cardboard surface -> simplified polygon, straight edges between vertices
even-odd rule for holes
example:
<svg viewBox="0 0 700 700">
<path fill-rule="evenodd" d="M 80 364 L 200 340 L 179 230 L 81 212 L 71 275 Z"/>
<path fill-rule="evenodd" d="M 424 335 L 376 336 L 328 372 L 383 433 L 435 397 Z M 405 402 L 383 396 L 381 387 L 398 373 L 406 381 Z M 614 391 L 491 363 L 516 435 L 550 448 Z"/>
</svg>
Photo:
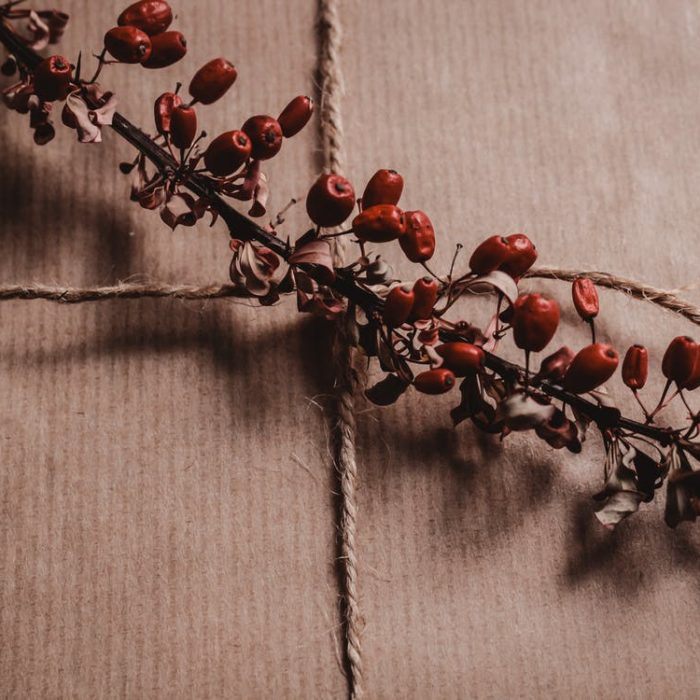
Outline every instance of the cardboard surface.
<svg viewBox="0 0 700 700">
<path fill-rule="evenodd" d="M 315 402 L 332 388 L 323 327 L 297 315 L 292 299 L 270 310 L 232 302 L 117 301 L 69 308 L 37 302 L 4 302 L 0 310 L 0 369 L 3 379 L 0 487 L 0 694 L 11 697 L 344 697 L 347 687 L 339 665 L 334 496 L 325 419 Z M 699 217 L 700 9 L 682 0 L 565 2 L 344 0 L 345 134 L 349 175 L 359 189 L 378 167 L 395 167 L 407 178 L 403 206 L 429 211 L 440 233 L 437 269 L 446 269 L 458 240 L 470 246 L 492 233 L 525 230 L 536 241 L 543 264 L 599 268 L 670 288 L 698 284 L 695 228 Z M 369 698 L 525 697 L 690 698 L 700 695 L 698 585 L 700 536 L 687 525 L 672 533 L 662 522 L 663 497 L 609 535 L 596 526 L 589 501 L 603 477 L 600 440 L 592 438 L 581 456 L 560 453 L 520 435 L 503 446 L 466 426 L 451 430 L 448 411 L 455 397 L 421 400 L 411 393 L 395 407 L 360 412 L 359 554 L 365 686 Z M 0 122 L 0 280 L 104 285 L 132 275 L 176 282 L 224 281 L 229 257 L 224 229 L 170 230 L 128 202 L 128 181 L 115 168 L 130 150 L 108 133 L 102 146 L 79 146 L 65 130 L 45 149 L 35 147 L 22 118 L 5 111 Z M 152 99 L 219 52 L 235 61 L 241 77 L 226 103 L 200 111 L 210 134 L 238 126 L 250 113 L 278 111 L 291 96 L 310 91 L 315 57 L 313 1 L 181 2 L 177 24 L 190 38 L 190 54 L 180 65 L 156 74 L 119 66 L 107 74 L 134 122 L 149 124 Z M 603 293 L 600 333 L 623 349 L 634 341 L 648 344 L 656 368 L 668 338 L 694 330 L 687 322 L 615 293 Z M 272 165 L 273 211 L 304 191 L 318 169 L 312 130 L 291 141 Z M 61 50 L 70 56 L 95 48 L 122 6 L 73 1 L 61 6 L 75 16 Z M 570 305 L 568 285 L 532 281 L 524 288 L 549 290 L 562 300 L 564 322 L 557 339 L 579 347 L 587 338 Z M 385 252 L 407 278 L 420 276 L 389 246 Z M 488 308 L 482 302 L 464 307 L 470 318 L 485 320 Z M 293 234 L 304 225 L 303 208 L 296 208 L 288 229 Z M 625 408 L 634 410 L 617 381 L 612 385 Z M 682 294 L 700 304 L 694 288 Z"/>
</svg>

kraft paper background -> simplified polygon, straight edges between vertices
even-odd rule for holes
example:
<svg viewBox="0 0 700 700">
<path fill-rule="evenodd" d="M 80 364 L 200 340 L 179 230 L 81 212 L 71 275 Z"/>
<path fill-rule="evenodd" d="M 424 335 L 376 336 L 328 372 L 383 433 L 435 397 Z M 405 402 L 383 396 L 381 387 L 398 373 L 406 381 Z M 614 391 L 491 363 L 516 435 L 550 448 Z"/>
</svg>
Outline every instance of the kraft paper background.
<svg viewBox="0 0 700 700">
<path fill-rule="evenodd" d="M 324 399 L 332 390 L 328 328 L 296 313 L 293 298 L 272 309 L 236 302 L 119 301 L 69 307 L 37 302 L 4 302 L 0 309 L 0 540 L 0 694 L 7 697 L 284 698 L 344 697 L 335 550 L 336 518 Z M 700 7 L 688 0 L 487 1 L 343 0 L 345 99 L 343 105 L 348 174 L 359 190 L 377 167 L 394 167 L 407 178 L 403 206 L 429 211 L 440 234 L 435 268 L 446 269 L 458 240 L 468 249 L 487 235 L 523 230 L 536 241 L 542 264 L 601 269 L 669 288 L 698 284 L 697 225 L 700 215 Z M 526 697 L 691 698 L 700 696 L 700 535 L 689 524 L 670 532 L 662 522 L 663 495 L 610 535 L 592 518 L 590 497 L 603 478 L 601 440 L 592 436 L 579 457 L 559 452 L 521 435 L 502 444 L 463 425 L 453 431 L 448 412 L 456 397 L 420 398 L 411 393 L 391 409 L 358 405 L 360 474 L 358 549 L 366 694 L 372 698 Z M 224 227 L 170 230 L 128 201 L 128 181 L 116 168 L 131 150 L 106 130 L 102 146 L 78 145 L 64 128 L 47 148 L 35 147 L 23 117 L 4 111 L 0 123 L 0 280 L 4 283 L 110 284 L 130 277 L 201 284 L 226 280 L 229 255 Z M 235 61 L 240 79 L 224 102 L 199 111 L 210 134 L 237 127 L 252 113 L 277 113 L 293 95 L 313 91 L 315 2 L 173 0 L 191 48 L 185 61 L 163 72 L 116 66 L 105 74 L 129 118 L 150 128 L 152 99 L 217 54 Z M 623 350 L 634 341 L 648 344 L 655 370 L 670 337 L 695 331 L 687 322 L 615 293 L 603 293 L 600 334 Z M 305 191 L 319 170 L 316 133 L 312 128 L 289 142 L 269 167 L 274 211 Z M 74 16 L 60 51 L 72 57 L 95 50 L 123 4 L 70 1 L 60 5 Z M 548 290 L 562 301 L 564 322 L 556 340 L 578 346 L 588 341 L 570 303 L 568 285 L 530 280 L 523 288 Z M 385 251 L 406 278 L 420 276 L 390 245 Z M 294 237 L 306 224 L 302 205 L 292 213 L 285 231 Z M 464 315 L 484 322 L 489 303 L 465 304 Z M 622 407 L 634 411 L 617 378 L 612 385 Z M 681 295 L 700 304 L 694 287 Z"/>
</svg>

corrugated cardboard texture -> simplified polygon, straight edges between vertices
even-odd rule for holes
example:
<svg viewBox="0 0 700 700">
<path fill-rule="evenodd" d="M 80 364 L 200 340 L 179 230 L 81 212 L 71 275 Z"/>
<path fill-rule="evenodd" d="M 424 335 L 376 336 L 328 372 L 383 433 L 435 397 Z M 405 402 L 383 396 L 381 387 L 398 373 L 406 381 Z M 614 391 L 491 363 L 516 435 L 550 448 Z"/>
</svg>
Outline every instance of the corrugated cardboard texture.
<svg viewBox="0 0 700 700">
<path fill-rule="evenodd" d="M 189 304 L 166 301 L 114 302 L 70 308 L 35 302 L 3 303 L 0 355 L 3 379 L 0 691 L 10 697 L 342 697 L 347 688 L 338 664 L 333 489 L 324 418 L 311 399 L 330 391 L 326 338 L 320 326 L 298 317 L 292 299 L 271 310 L 224 302 Z M 564 2 L 344 0 L 345 137 L 351 177 L 359 188 L 377 167 L 395 167 L 407 177 L 404 205 L 429 211 L 441 235 L 435 268 L 446 269 L 457 241 L 470 245 L 492 233 L 525 230 L 536 240 L 544 263 L 601 268 L 670 288 L 696 283 L 700 132 L 700 9 L 681 0 Z M 365 687 L 369 697 L 696 697 L 700 694 L 698 586 L 700 538 L 692 528 L 667 531 L 657 502 L 608 535 L 595 524 L 589 502 L 603 475 L 600 441 L 593 437 L 581 457 L 556 452 L 520 435 L 503 445 L 464 426 L 452 431 L 447 412 L 454 399 L 410 396 L 393 408 L 360 413 L 359 546 Z M 64 129 L 48 148 L 36 149 L 20 117 L 6 113 L 1 122 L 0 279 L 7 282 L 110 283 L 134 274 L 170 281 L 210 282 L 226 276 L 226 235 L 205 229 L 171 231 L 127 201 L 127 183 L 115 167 L 129 151 L 110 134 L 102 147 L 78 146 Z M 151 99 L 219 52 L 235 60 L 241 74 L 233 98 L 201 112 L 211 134 L 240 124 L 249 113 L 278 111 L 290 96 L 309 91 L 315 55 L 313 0 L 177 3 L 192 48 L 185 63 L 156 75 L 120 66 L 107 74 L 133 120 L 149 124 Z M 599 332 L 620 346 L 645 341 L 657 366 L 667 339 L 692 327 L 670 315 L 606 292 Z M 270 168 L 276 208 L 302 192 L 317 170 L 313 132 L 291 141 Z M 96 47 L 121 6 L 68 2 L 74 21 L 63 48 L 68 55 Z M 523 287 L 552 290 L 564 303 L 564 322 L 558 339 L 579 346 L 587 341 L 562 284 L 528 281 Z M 292 214 L 289 232 L 302 229 L 303 210 Z M 481 321 L 489 315 L 483 303 L 467 307 Z M 408 277 L 421 274 L 405 264 L 398 267 Z M 697 289 L 683 294 L 700 303 Z"/>
</svg>

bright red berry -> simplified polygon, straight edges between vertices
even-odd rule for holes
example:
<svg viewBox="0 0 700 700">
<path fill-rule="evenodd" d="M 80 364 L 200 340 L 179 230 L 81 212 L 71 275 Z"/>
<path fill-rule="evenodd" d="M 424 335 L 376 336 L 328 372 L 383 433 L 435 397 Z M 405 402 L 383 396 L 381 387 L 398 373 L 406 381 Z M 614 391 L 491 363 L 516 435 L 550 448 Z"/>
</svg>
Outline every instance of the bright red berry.
<svg viewBox="0 0 700 700">
<path fill-rule="evenodd" d="M 476 275 L 484 275 L 496 270 L 503 264 L 507 257 L 510 249 L 508 240 L 502 236 L 495 235 L 482 242 L 473 252 L 469 262 L 470 268 Z"/>
<path fill-rule="evenodd" d="M 117 22 L 119 26 L 133 26 L 151 36 L 164 32 L 171 24 L 173 17 L 172 11 L 168 3 L 162 0 L 142 0 L 131 5 L 124 10 L 120 15 Z"/>
<path fill-rule="evenodd" d="M 192 79 L 188 90 L 194 100 L 206 105 L 211 104 L 221 98 L 234 83 L 237 77 L 237 71 L 233 64 L 224 58 L 217 58 L 210 61 L 200 68 Z"/>
<path fill-rule="evenodd" d="M 171 92 L 166 92 L 156 99 L 154 106 L 154 117 L 157 131 L 160 135 L 164 136 L 170 133 L 172 112 L 174 108 L 181 106 L 183 102 L 181 97 L 175 93 Z"/>
<path fill-rule="evenodd" d="M 622 378 L 626 386 L 634 390 L 642 389 L 645 385 L 648 377 L 648 351 L 644 346 L 638 345 L 633 345 L 627 350 L 622 367 Z"/>
<path fill-rule="evenodd" d="M 118 26 L 110 30 L 105 34 L 104 41 L 104 45 L 106 49 L 112 57 L 121 62 L 127 64 L 133 64 L 142 63 L 150 57 L 152 49 L 151 40 L 147 34 L 133 26 Z"/>
<path fill-rule="evenodd" d="M 674 381 L 681 387 L 692 378 L 694 372 L 699 346 L 693 339 L 687 336 L 680 336 L 673 339 L 669 345 L 664 355 L 662 362 L 662 371 L 665 377 L 669 380 Z"/>
<path fill-rule="evenodd" d="M 413 290 L 415 297 L 414 304 L 411 313 L 411 319 L 429 319 L 432 315 L 433 309 L 436 303 L 439 289 L 437 281 L 430 277 L 425 276 L 414 283 Z"/>
<path fill-rule="evenodd" d="M 547 380 L 556 383 L 560 383 L 565 375 L 568 368 L 574 358 L 575 354 L 568 346 L 564 346 L 544 359 L 541 363 L 537 378 Z"/>
<path fill-rule="evenodd" d="M 180 105 L 174 108 L 171 114 L 170 137 L 174 146 L 180 149 L 186 149 L 190 147 L 194 140 L 197 134 L 197 116 L 194 108 Z"/>
<path fill-rule="evenodd" d="M 308 122 L 313 114 L 314 106 L 313 100 L 307 96 L 298 96 L 291 101 L 279 115 L 278 120 L 284 137 L 290 138 L 300 132 Z"/>
<path fill-rule="evenodd" d="M 412 311 L 415 301 L 415 295 L 414 291 L 404 286 L 397 286 L 392 289 L 387 296 L 382 311 L 382 316 L 385 323 L 392 327 L 398 327 L 407 321 Z"/>
<path fill-rule="evenodd" d="M 529 270 L 537 259 L 538 255 L 537 251 L 534 245 L 531 241 L 525 234 L 517 233 L 505 237 L 507 244 L 506 255 L 504 261 L 500 264 L 499 269 L 517 279 L 521 277 Z"/>
<path fill-rule="evenodd" d="M 590 321 L 598 315 L 599 311 L 599 303 L 598 294 L 595 285 L 590 279 L 583 277 L 579 277 L 572 283 L 572 296 L 574 305 L 580 317 L 585 321 Z"/>
<path fill-rule="evenodd" d="M 619 362 L 619 356 L 612 346 L 601 343 L 596 343 L 587 346 L 580 350 L 574 358 L 565 375 L 563 385 L 566 390 L 579 394 L 588 392 L 603 384 L 614 374 Z"/>
<path fill-rule="evenodd" d="M 393 169 L 380 169 L 372 176 L 367 184 L 362 197 L 362 206 L 364 209 L 380 204 L 398 204 L 404 187 L 404 181 L 401 175 Z"/>
<path fill-rule="evenodd" d="M 423 393 L 435 395 L 445 393 L 454 387 L 456 381 L 455 376 L 449 369 L 439 368 L 425 371 L 417 375 L 414 380 L 415 389 Z"/>
<path fill-rule="evenodd" d="M 435 348 L 436 352 L 442 357 L 444 361 L 443 366 L 453 372 L 455 376 L 460 377 L 471 375 L 476 372 L 484 365 L 485 354 L 482 348 L 473 344 L 459 341 L 457 342 L 451 342 L 440 345 Z"/>
<path fill-rule="evenodd" d="M 397 239 L 406 232 L 406 220 L 403 212 L 396 205 L 376 205 L 364 210 L 352 220 L 352 228 L 358 239 L 375 243 L 386 242 Z"/>
<path fill-rule="evenodd" d="M 250 139 L 243 131 L 233 130 L 222 134 L 211 142 L 204 155 L 204 161 L 207 168 L 214 176 L 222 177 L 232 174 L 242 166 L 250 157 L 252 150 L 252 144 Z"/>
<path fill-rule="evenodd" d="M 418 210 L 414 211 L 404 212 L 406 224 L 406 233 L 399 238 L 399 243 L 404 253 L 411 262 L 418 263 L 429 260 L 434 254 L 436 244 L 434 227 L 428 216 L 423 212 Z"/>
<path fill-rule="evenodd" d="M 513 306 L 513 314 L 512 323 L 515 343 L 518 347 L 527 351 L 539 352 L 550 342 L 558 326 L 560 315 L 559 305 L 556 301 L 540 294 L 525 294 L 518 297 Z"/>
<path fill-rule="evenodd" d="M 355 205 L 355 192 L 350 182 L 345 178 L 339 175 L 331 173 L 321 175 L 310 189 L 306 199 L 306 207 L 309 217 L 317 226 L 326 227 L 336 227 L 345 221 L 351 213 Z"/>
<path fill-rule="evenodd" d="M 39 64 L 34 73 L 34 93 L 43 101 L 55 101 L 65 99 L 71 90 L 72 70 L 69 60 L 62 56 L 56 55 L 45 59 Z"/>
<path fill-rule="evenodd" d="M 184 36 L 178 31 L 170 31 L 151 36 L 151 41 L 152 49 L 150 57 L 141 64 L 146 68 L 151 69 L 158 69 L 167 67 L 177 62 L 183 58 L 187 52 L 187 42 Z"/>
<path fill-rule="evenodd" d="M 248 119 L 241 128 L 250 137 L 252 144 L 252 157 L 257 160 L 266 160 L 272 158 L 278 153 L 282 146 L 283 137 L 282 130 L 277 120 L 272 117 L 265 115 L 256 115 Z"/>
</svg>

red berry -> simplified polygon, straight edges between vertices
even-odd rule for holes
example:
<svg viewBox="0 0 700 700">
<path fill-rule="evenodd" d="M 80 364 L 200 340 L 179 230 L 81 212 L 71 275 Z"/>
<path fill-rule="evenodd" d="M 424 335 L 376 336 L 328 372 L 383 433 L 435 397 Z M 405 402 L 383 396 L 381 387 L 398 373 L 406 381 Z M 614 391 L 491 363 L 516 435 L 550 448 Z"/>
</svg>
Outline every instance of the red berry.
<svg viewBox="0 0 700 700">
<path fill-rule="evenodd" d="M 298 96 L 291 101 L 279 115 L 278 120 L 284 137 L 291 138 L 304 128 L 310 119 L 312 115 L 314 107 L 314 102 L 310 97 L 304 96 Z"/>
<path fill-rule="evenodd" d="M 568 368 L 574 358 L 575 354 L 568 346 L 564 346 L 547 357 L 541 363 L 537 378 L 546 380 L 557 383 L 560 383 L 565 375 Z"/>
<path fill-rule="evenodd" d="M 439 368 L 425 371 L 417 375 L 414 380 L 415 389 L 423 393 L 435 395 L 445 393 L 454 387 L 455 383 L 455 376 L 449 369 Z"/>
<path fill-rule="evenodd" d="M 495 235 L 482 242 L 474 251 L 469 262 L 470 268 L 476 275 L 484 275 L 496 270 L 503 264 L 507 257 L 509 252 L 509 243 L 507 239 L 502 236 Z"/>
<path fill-rule="evenodd" d="M 310 189 L 306 199 L 306 207 L 309 217 L 317 226 L 326 227 L 336 227 L 345 221 L 351 213 L 355 205 L 355 192 L 350 182 L 345 178 L 339 175 L 331 173 L 321 175 Z"/>
<path fill-rule="evenodd" d="M 515 343 L 518 347 L 527 351 L 539 352 L 550 342 L 558 326 L 560 315 L 559 305 L 556 301 L 539 294 L 522 294 L 515 302 L 513 306 L 513 316 L 512 323 Z"/>
<path fill-rule="evenodd" d="M 151 69 L 158 69 L 167 67 L 177 62 L 183 58 L 187 52 L 187 43 L 185 38 L 180 32 L 174 31 L 171 31 L 151 36 L 151 41 L 152 49 L 150 57 L 141 64 L 146 68 Z"/>
<path fill-rule="evenodd" d="M 385 323 L 392 327 L 399 327 L 408 320 L 415 302 L 415 293 L 410 289 L 404 286 L 397 286 L 392 289 L 387 296 L 382 311 L 382 316 Z"/>
<path fill-rule="evenodd" d="M 435 234 L 433 226 L 428 216 L 423 212 L 418 210 L 404 213 L 406 222 L 406 233 L 399 238 L 399 243 L 404 253 L 411 262 L 418 263 L 429 260 L 433 256 L 435 249 Z"/>
<path fill-rule="evenodd" d="M 538 256 L 537 250 L 529 238 L 524 234 L 519 233 L 510 235 L 504 238 L 507 242 L 507 250 L 505 259 L 500 265 L 498 269 L 509 274 L 514 278 L 520 278 L 532 267 Z"/>
<path fill-rule="evenodd" d="M 147 34 L 133 26 L 119 26 L 110 30 L 105 34 L 104 41 L 104 46 L 111 56 L 122 63 L 129 64 L 143 63 L 150 57 L 152 49 L 151 40 Z"/>
<path fill-rule="evenodd" d="M 45 59 L 39 64 L 34 73 L 34 93 L 43 101 L 51 101 L 64 100 L 71 90 L 72 70 L 69 60 L 62 56 L 56 55 Z"/>
<path fill-rule="evenodd" d="M 587 346 L 580 350 L 574 358 L 565 375 L 563 385 L 566 390 L 579 394 L 588 392 L 603 384 L 614 374 L 619 362 L 618 353 L 608 344 L 596 343 Z"/>
<path fill-rule="evenodd" d="M 171 119 L 174 108 L 181 106 L 183 102 L 181 97 L 175 93 L 171 92 L 166 92 L 157 99 L 154 104 L 154 117 L 157 131 L 160 135 L 164 136 L 170 133 L 171 125 Z"/>
<path fill-rule="evenodd" d="M 580 317 L 585 321 L 590 321 L 598 315 L 599 311 L 599 303 L 598 294 L 595 285 L 590 279 L 583 277 L 579 277 L 572 283 L 572 296 L 574 305 Z"/>
<path fill-rule="evenodd" d="M 398 204 L 403 190 L 404 184 L 402 176 L 394 170 L 390 169 L 383 169 L 377 171 L 368 182 L 363 194 L 362 201 L 363 208 L 368 208 L 380 204 Z"/>
<path fill-rule="evenodd" d="M 411 314 L 411 319 L 427 319 L 431 317 L 437 298 L 439 289 L 437 281 L 430 277 L 426 276 L 416 281 L 413 288 L 415 299 Z"/>
<path fill-rule="evenodd" d="M 172 142 L 174 146 L 180 149 L 186 149 L 190 147 L 196 136 L 197 132 L 197 116 L 194 108 L 180 105 L 174 108 L 171 115 L 170 136 Z"/>
<path fill-rule="evenodd" d="M 223 96 L 234 83 L 237 77 L 236 68 L 227 60 L 223 58 L 216 58 L 203 65 L 193 77 L 189 87 L 189 92 L 194 100 L 206 105 L 211 104 Z"/>
<path fill-rule="evenodd" d="M 171 24 L 173 17 L 172 11 L 168 3 L 161 0 L 142 0 L 131 5 L 124 10 L 119 17 L 117 22 L 119 26 L 133 26 L 151 36 L 164 32 Z"/>
<path fill-rule="evenodd" d="M 632 345 L 627 351 L 623 361 L 622 372 L 622 377 L 625 385 L 634 390 L 642 389 L 645 385 L 648 377 L 648 352 L 646 348 L 640 345 Z"/>
<path fill-rule="evenodd" d="M 680 336 L 673 339 L 669 345 L 664 355 L 662 362 L 662 372 L 667 379 L 674 381 L 681 387 L 693 376 L 698 350 L 698 345 L 692 338 L 685 336 Z"/>
<path fill-rule="evenodd" d="M 688 379 L 684 383 L 682 388 L 683 388 L 689 391 L 692 391 L 700 387 L 700 345 L 696 354 L 696 359 L 693 371 Z"/>
<path fill-rule="evenodd" d="M 485 354 L 482 348 L 476 345 L 464 342 L 449 342 L 436 347 L 435 350 L 444 360 L 443 366 L 451 371 L 458 377 L 463 377 L 471 375 L 477 371 L 484 365 Z"/>
<path fill-rule="evenodd" d="M 228 176 L 236 171 L 247 161 L 251 154 L 252 146 L 250 139 L 243 131 L 233 130 L 222 134 L 212 141 L 204 155 L 204 161 L 207 168 L 213 175 L 220 177 Z"/>
<path fill-rule="evenodd" d="M 376 243 L 385 242 L 397 239 L 406 232 L 406 222 L 403 212 L 397 207 L 393 205 L 376 205 L 363 211 L 353 219 L 352 226 L 354 232 L 361 241 L 367 241 Z"/>
<path fill-rule="evenodd" d="M 241 128 L 250 137 L 252 144 L 252 157 L 257 160 L 266 160 L 272 158 L 278 153 L 282 146 L 283 136 L 281 128 L 277 120 L 272 117 L 265 115 L 258 115 L 249 118 Z"/>
</svg>

